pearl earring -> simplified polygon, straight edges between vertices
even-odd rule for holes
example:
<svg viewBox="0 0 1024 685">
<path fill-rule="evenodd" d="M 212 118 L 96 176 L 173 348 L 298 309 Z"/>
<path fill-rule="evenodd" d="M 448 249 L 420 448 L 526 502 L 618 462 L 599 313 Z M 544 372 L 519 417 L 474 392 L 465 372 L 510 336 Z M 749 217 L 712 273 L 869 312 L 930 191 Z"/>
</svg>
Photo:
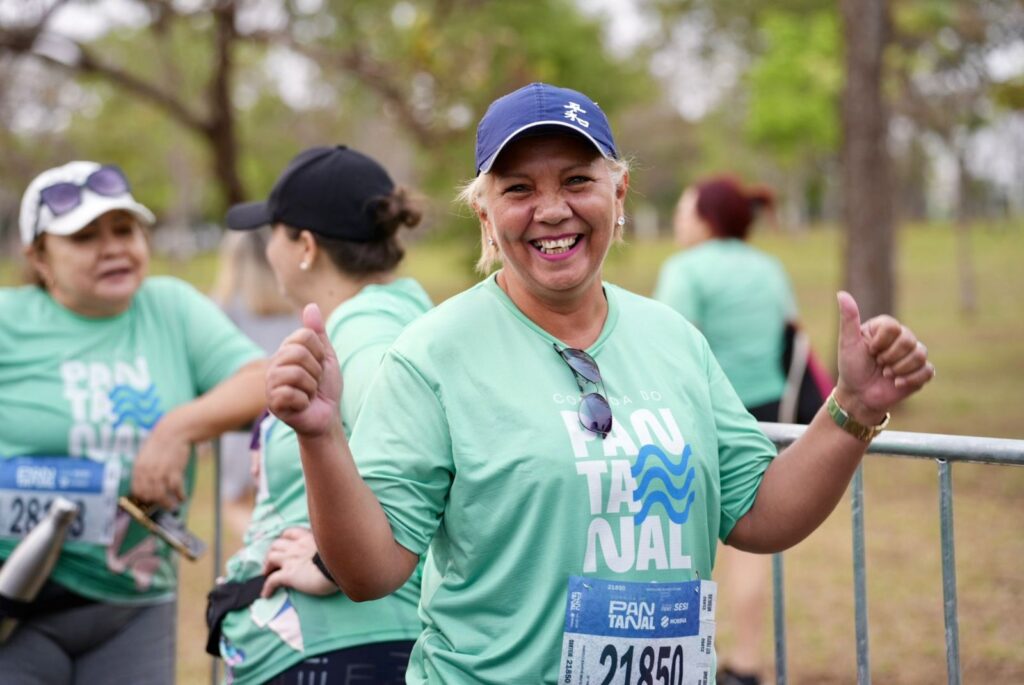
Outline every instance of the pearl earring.
<svg viewBox="0 0 1024 685">
<path fill-rule="evenodd" d="M 310 263 L 306 261 L 302 261 L 299 266 L 300 270 L 304 271 L 308 271 L 310 267 Z"/>
<path fill-rule="evenodd" d="M 617 223 L 620 227 L 625 225 L 626 221 L 625 216 L 621 216 L 617 218 Z"/>
<path fill-rule="evenodd" d="M 495 246 L 495 242 L 493 238 L 489 236 L 488 241 L 488 245 L 492 247 Z"/>
</svg>

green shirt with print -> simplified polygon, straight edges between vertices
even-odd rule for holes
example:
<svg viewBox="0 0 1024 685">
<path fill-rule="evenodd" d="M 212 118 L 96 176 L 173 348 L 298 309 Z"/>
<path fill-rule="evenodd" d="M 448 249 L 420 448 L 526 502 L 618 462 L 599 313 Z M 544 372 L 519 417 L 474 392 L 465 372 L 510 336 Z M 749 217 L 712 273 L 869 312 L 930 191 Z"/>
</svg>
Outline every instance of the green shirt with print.
<svg viewBox="0 0 1024 685">
<path fill-rule="evenodd" d="M 568 584 L 570 575 L 630 581 L 681 581 L 710 578 L 716 547 L 750 506 L 775 450 L 739 400 L 699 332 L 666 306 L 606 283 L 608 315 L 601 334 L 588 351 L 598 363 L 615 420 L 606 440 L 581 428 L 577 413 L 580 394 L 573 374 L 552 345 L 564 346 L 522 314 L 492 278 L 445 302 L 407 328 L 384 359 L 352 437 L 352 448 L 363 476 L 382 503 L 398 542 L 416 554 L 431 550 L 420 613 L 426 627 L 413 652 L 408 673 L 409 683 L 556 683 Z"/>
<path fill-rule="evenodd" d="M 672 256 L 662 266 L 653 296 L 681 313 L 703 333 L 719 363 L 745 405 L 750 408 L 778 400 L 783 394 L 785 379 L 782 367 L 783 334 L 786 321 L 796 317 L 795 299 L 786 273 L 777 259 L 738 239 L 713 239 Z"/>
<path fill-rule="evenodd" d="M 242 365 L 264 355 L 210 300 L 181 280 L 168 277 L 146 278 L 126 312 L 110 318 L 86 318 L 57 304 L 49 294 L 35 286 L 0 289 L 0 474 L 0 558 L 7 558 L 26 528 L 23 513 L 47 495 L 18 475 L 52 472 L 55 459 L 79 469 L 93 468 L 117 475 L 108 494 L 128 494 L 135 455 L 151 430 L 165 413 L 199 396 L 236 372 Z M 109 538 L 106 544 L 76 538 L 89 536 L 98 520 L 90 517 L 87 529 L 73 523 L 51 579 L 88 598 L 115 603 L 150 603 L 174 596 L 178 563 L 172 550 L 119 509 L 101 516 Z M 190 494 L 194 475 L 194 460 L 189 461 L 185 488 Z M 73 487 L 67 497 L 76 500 Z"/>
<path fill-rule="evenodd" d="M 229 680 L 235 684 L 260 683 L 311 656 L 356 645 L 399 640 L 414 640 L 423 628 L 417 616 L 420 583 L 418 571 L 398 592 L 374 602 L 354 603 L 340 592 L 327 596 L 311 596 L 290 588 L 282 588 L 266 599 L 258 599 L 247 608 L 228 613 L 222 625 L 221 653 Z M 431 300 L 416 281 L 406 278 L 383 285 L 369 285 L 333 311 L 324 325 L 337 354 L 344 381 L 342 413 L 346 434 L 350 433 L 371 382 L 387 349 L 407 324 L 431 308 Z M 288 527 L 310 527 L 301 461 L 296 435 L 290 427 L 271 416 L 261 424 L 261 465 L 257 501 L 243 549 L 227 562 L 228 580 L 241 581 L 261 574 L 265 556 L 271 543 Z"/>
</svg>

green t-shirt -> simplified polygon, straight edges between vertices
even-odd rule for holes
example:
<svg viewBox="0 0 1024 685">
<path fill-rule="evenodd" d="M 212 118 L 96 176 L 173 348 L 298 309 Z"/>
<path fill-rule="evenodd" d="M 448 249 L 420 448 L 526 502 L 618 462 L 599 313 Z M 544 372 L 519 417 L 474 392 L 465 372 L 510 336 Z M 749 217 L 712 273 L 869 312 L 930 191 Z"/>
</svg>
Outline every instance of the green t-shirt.
<svg viewBox="0 0 1024 685">
<path fill-rule="evenodd" d="M 524 316 L 491 278 L 440 305 L 406 329 L 384 359 L 353 435 L 352 448 L 364 478 L 380 499 L 399 543 L 418 555 L 431 549 L 420 606 L 425 628 L 414 650 L 407 675 L 409 683 L 556 683 L 561 652 L 568 578 L 572 575 L 631 581 L 680 581 L 710 578 L 717 542 L 751 506 L 763 474 L 776 451 L 738 399 L 698 331 L 666 306 L 607 284 L 608 316 L 598 340 L 587 350 L 598 363 L 614 418 L 613 432 L 604 440 L 582 428 L 577 413 L 580 394 L 572 373 L 553 347 L 555 339 Z"/>
<path fill-rule="evenodd" d="M 89 487 L 109 476 L 108 495 L 129 493 L 134 457 L 150 431 L 165 413 L 199 396 L 263 353 L 209 300 L 183 281 L 167 277 L 146 278 L 128 310 L 117 316 L 98 319 L 81 317 L 58 304 L 43 290 L 34 286 L 0 289 L 0 536 L 0 558 L 7 558 L 25 530 L 27 511 L 52 497 L 50 485 L 83 504 L 86 516 L 72 526 L 51 579 L 85 596 L 115 603 L 148 603 L 174 596 L 178 563 L 170 548 L 128 517 L 123 510 L 99 506 Z M 191 493 L 194 465 L 190 460 L 185 483 Z"/>
<path fill-rule="evenodd" d="M 795 299 L 785 272 L 778 260 L 740 240 L 715 238 L 670 257 L 662 266 L 653 296 L 682 314 L 701 330 L 724 371 L 747 408 L 778 400 L 783 393 L 785 378 L 781 365 L 784 327 L 787 320 L 796 318 Z"/>
<path fill-rule="evenodd" d="M 225 662 L 227 679 L 237 685 L 263 682 L 308 657 L 351 646 L 386 641 L 415 639 L 423 628 L 417 616 L 420 583 L 418 570 L 408 582 L 391 596 L 373 602 L 355 603 L 340 593 L 322 597 L 308 595 L 290 588 L 281 588 L 268 599 L 257 599 L 249 607 L 229 613 L 222 624 L 221 654 Z M 333 311 L 326 322 L 326 329 L 338 357 L 344 380 L 342 411 L 346 434 L 357 416 L 368 387 L 385 353 L 405 326 L 433 306 L 418 282 L 407 278 L 384 285 L 369 285 Z M 310 527 L 302 467 L 296 435 L 290 427 L 271 416 L 261 424 L 261 475 L 253 518 L 245 536 L 245 547 L 227 562 L 228 580 L 242 581 L 260 574 L 269 545 L 288 527 Z"/>
</svg>

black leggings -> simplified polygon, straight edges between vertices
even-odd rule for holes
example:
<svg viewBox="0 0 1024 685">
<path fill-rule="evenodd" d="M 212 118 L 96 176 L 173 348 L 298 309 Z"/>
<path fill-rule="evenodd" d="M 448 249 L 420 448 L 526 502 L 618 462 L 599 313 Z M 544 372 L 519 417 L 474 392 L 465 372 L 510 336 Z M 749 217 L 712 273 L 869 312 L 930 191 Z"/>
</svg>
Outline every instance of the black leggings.
<svg viewBox="0 0 1024 685">
<path fill-rule="evenodd" d="M 758 421 L 775 422 L 779 420 L 780 401 L 774 401 L 747 409 Z"/>
<path fill-rule="evenodd" d="M 414 640 L 376 643 L 341 649 L 311 657 L 288 669 L 267 681 L 264 685 L 404 685 L 405 673 Z"/>
</svg>

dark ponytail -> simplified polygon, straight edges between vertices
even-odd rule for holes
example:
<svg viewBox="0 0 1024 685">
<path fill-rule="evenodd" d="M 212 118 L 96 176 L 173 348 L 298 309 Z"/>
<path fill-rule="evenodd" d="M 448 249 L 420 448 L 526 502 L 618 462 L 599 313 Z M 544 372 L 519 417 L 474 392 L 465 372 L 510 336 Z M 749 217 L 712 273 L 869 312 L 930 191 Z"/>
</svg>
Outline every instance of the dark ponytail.
<svg viewBox="0 0 1024 685">
<path fill-rule="evenodd" d="M 414 228 L 421 222 L 422 214 L 417 201 L 411 198 L 408 190 L 398 187 L 390 195 L 375 198 L 369 201 L 368 212 L 373 220 L 375 233 L 373 241 L 357 242 L 332 238 L 313 233 L 319 247 L 324 250 L 337 268 L 348 275 L 359 277 L 394 270 L 404 257 L 404 249 L 396 234 L 401 227 Z M 302 230 L 288 226 L 287 230 L 291 239 L 297 239 Z"/>
</svg>

